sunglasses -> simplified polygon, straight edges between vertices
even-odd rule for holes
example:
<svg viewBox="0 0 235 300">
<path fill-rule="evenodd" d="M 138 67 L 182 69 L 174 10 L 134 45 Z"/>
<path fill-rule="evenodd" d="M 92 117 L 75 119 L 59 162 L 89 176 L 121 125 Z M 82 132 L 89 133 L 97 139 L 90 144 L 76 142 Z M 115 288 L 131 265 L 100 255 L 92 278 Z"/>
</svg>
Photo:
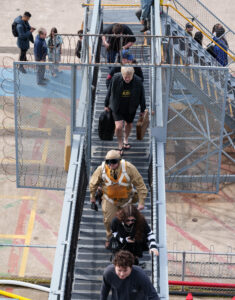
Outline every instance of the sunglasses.
<svg viewBox="0 0 235 300">
<path fill-rule="evenodd" d="M 128 219 L 127 218 L 126 223 L 135 223 L 136 219 Z"/>
<path fill-rule="evenodd" d="M 112 164 L 116 164 L 120 161 L 117 159 L 108 159 L 104 162 L 108 165 Z"/>
</svg>

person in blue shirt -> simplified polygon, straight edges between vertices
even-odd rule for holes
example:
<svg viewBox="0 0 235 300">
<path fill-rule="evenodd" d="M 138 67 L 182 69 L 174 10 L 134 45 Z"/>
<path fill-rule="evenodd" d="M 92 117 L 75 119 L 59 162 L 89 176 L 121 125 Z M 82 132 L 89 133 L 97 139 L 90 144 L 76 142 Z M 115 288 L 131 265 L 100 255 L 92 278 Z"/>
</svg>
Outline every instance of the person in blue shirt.
<svg viewBox="0 0 235 300">
<path fill-rule="evenodd" d="M 45 38 L 46 38 L 47 34 L 46 29 L 42 28 L 41 27 L 38 31 L 38 35 L 36 37 L 34 45 L 34 51 L 35 61 L 41 62 L 45 62 L 46 61 L 47 51 L 47 46 Z M 37 84 L 40 85 L 44 85 L 46 84 L 45 73 L 45 65 L 37 65 Z"/>
<path fill-rule="evenodd" d="M 18 35 L 17 40 L 17 45 L 20 50 L 20 54 L 19 59 L 21 61 L 27 61 L 26 54 L 28 50 L 30 47 L 30 40 L 33 44 L 34 42 L 34 41 L 32 33 L 35 29 L 36 28 L 31 27 L 28 22 L 31 17 L 31 16 L 30 12 L 25 11 L 27 12 L 24 12 L 23 16 L 18 16 L 14 21 L 16 24 L 16 30 Z M 26 71 L 23 66 L 24 65 L 20 65 L 19 69 L 22 73 L 26 73 Z"/>
<path fill-rule="evenodd" d="M 216 27 L 215 32 L 216 36 L 212 39 L 218 44 L 220 45 L 218 46 L 216 45 L 214 46 L 213 51 L 216 59 L 222 66 L 226 66 L 228 63 L 227 53 L 225 51 L 227 51 L 228 49 L 228 44 L 226 39 L 224 36 L 225 30 L 222 25 L 218 24 L 221 25 Z M 223 48 L 222 50 L 219 46 L 220 46 Z M 223 49 L 225 50 L 224 52 Z"/>
</svg>

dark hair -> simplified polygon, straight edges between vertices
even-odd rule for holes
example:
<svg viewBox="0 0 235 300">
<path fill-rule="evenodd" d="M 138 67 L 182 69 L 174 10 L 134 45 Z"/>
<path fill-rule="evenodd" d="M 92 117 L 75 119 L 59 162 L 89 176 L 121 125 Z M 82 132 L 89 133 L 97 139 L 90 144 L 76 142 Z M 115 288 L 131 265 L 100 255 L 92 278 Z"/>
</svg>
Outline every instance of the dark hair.
<svg viewBox="0 0 235 300">
<path fill-rule="evenodd" d="M 216 29 L 223 26 L 219 23 L 218 23 L 214 25 L 212 29 L 212 34 L 218 30 Z"/>
<path fill-rule="evenodd" d="M 25 14 L 22 16 L 25 16 L 31 18 L 31 13 L 27 11 L 23 13 Z"/>
<path fill-rule="evenodd" d="M 57 32 L 57 28 L 53 27 L 50 32 L 50 37 L 52 37 L 52 33 L 56 33 L 57 35 L 58 30 Z"/>
<path fill-rule="evenodd" d="M 131 268 L 133 266 L 134 262 L 134 257 L 132 253 L 128 251 L 122 250 L 120 250 L 120 251 L 116 253 L 114 258 L 113 263 L 115 266 L 124 267 L 124 268 L 129 267 Z"/>
<path fill-rule="evenodd" d="M 122 34 L 123 30 L 123 28 L 122 24 L 116 23 L 115 23 L 112 28 L 113 35 L 114 34 Z"/>
<path fill-rule="evenodd" d="M 202 45 L 203 35 L 200 31 L 197 31 L 194 36 L 194 39 L 201 45 Z"/>
<path fill-rule="evenodd" d="M 216 37 L 218 37 L 222 36 L 225 32 L 225 31 L 224 27 L 220 26 L 222 27 L 218 27 L 215 32 L 216 32 Z"/>
<path fill-rule="evenodd" d="M 135 237 L 134 237 L 136 241 L 142 241 L 143 239 L 143 230 L 144 224 L 146 221 L 144 217 L 135 206 L 131 205 L 128 205 L 126 206 L 117 212 L 117 217 L 121 222 L 126 223 L 127 219 L 132 216 L 136 219 L 135 226 Z"/>
<path fill-rule="evenodd" d="M 216 33 L 216 37 L 223 41 L 227 47 L 228 45 L 228 43 L 226 39 L 223 35 L 224 35 L 225 31 L 224 27 L 220 24 L 219 23 L 214 26 L 216 28 L 213 28 L 215 33 Z"/>
<path fill-rule="evenodd" d="M 78 37 L 81 37 L 83 33 L 83 29 L 81 29 L 76 33 L 80 36 Z"/>
<path fill-rule="evenodd" d="M 186 29 L 189 28 L 193 28 L 193 25 L 190 23 L 186 23 L 185 27 Z"/>
</svg>

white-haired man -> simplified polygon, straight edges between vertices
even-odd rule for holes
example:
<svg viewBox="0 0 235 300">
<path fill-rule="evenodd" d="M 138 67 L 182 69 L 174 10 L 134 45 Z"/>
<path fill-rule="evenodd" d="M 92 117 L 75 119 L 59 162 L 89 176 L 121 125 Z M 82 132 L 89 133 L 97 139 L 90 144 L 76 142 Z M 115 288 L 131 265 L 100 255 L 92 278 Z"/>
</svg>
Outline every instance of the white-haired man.
<svg viewBox="0 0 235 300">
<path fill-rule="evenodd" d="M 118 141 L 119 150 L 121 155 L 123 154 L 123 150 L 128 150 L 131 146 L 128 141 L 129 136 L 132 128 L 132 124 L 135 117 L 138 106 L 140 105 L 142 115 L 146 108 L 144 87 L 140 78 L 134 74 L 134 67 L 121 67 L 121 73 L 115 74 L 109 87 L 105 100 L 105 110 L 109 111 L 111 108 L 115 124 L 115 133 L 117 137 Z M 123 122 L 125 123 L 124 139 L 123 136 Z"/>
</svg>

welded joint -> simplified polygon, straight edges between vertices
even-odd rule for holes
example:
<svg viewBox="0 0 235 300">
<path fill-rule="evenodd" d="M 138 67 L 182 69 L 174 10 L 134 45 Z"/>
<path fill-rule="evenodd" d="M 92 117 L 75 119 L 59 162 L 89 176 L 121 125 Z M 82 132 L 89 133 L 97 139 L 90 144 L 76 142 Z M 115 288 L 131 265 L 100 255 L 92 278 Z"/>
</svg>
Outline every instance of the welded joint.
<svg viewBox="0 0 235 300">
<path fill-rule="evenodd" d="M 61 290 L 50 290 L 50 294 L 51 293 L 54 295 L 60 295 L 61 294 Z"/>
<path fill-rule="evenodd" d="M 69 200 L 68 198 L 66 202 L 70 203 L 73 202 L 74 202 L 74 198 L 72 199 L 73 198 L 69 198 Z"/>
<path fill-rule="evenodd" d="M 68 245 L 68 241 L 66 240 L 67 241 L 63 241 L 62 240 L 61 245 Z"/>
</svg>

